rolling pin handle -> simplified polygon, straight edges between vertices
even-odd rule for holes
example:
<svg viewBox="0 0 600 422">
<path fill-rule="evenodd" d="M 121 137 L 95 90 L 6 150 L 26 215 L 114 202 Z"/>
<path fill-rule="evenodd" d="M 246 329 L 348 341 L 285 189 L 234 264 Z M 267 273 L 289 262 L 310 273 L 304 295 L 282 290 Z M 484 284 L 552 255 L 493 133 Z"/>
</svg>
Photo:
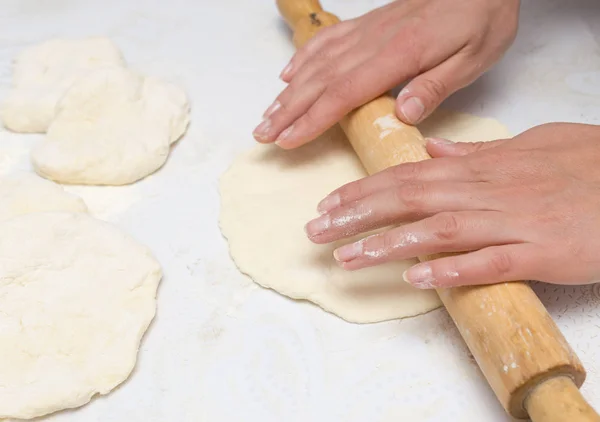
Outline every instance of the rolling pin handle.
<svg viewBox="0 0 600 422">
<path fill-rule="evenodd" d="M 571 378 L 566 376 L 560 376 L 558 377 L 550 378 L 536 386 L 525 400 L 525 405 L 528 414 L 533 422 L 600 422 L 600 417 L 595 411 L 587 402 Z"/>
</svg>

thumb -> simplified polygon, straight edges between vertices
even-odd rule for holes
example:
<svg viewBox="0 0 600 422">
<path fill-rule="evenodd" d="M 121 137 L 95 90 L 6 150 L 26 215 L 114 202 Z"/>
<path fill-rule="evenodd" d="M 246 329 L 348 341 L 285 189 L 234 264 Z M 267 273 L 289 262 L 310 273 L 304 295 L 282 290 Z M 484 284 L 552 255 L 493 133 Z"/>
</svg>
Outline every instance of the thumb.
<svg viewBox="0 0 600 422">
<path fill-rule="evenodd" d="M 396 113 L 399 119 L 408 124 L 415 125 L 421 122 L 433 112 L 445 99 L 458 90 L 474 81 L 478 75 L 474 74 L 469 70 L 469 66 L 462 55 L 455 55 L 439 65 L 415 77 L 399 94 L 396 101 Z"/>
<path fill-rule="evenodd" d="M 455 143 L 449 140 L 440 138 L 426 138 L 427 143 L 426 145 L 427 151 L 433 158 L 462 156 L 470 154 L 499 146 L 505 141 L 504 139 L 480 142 L 457 142 Z"/>
</svg>

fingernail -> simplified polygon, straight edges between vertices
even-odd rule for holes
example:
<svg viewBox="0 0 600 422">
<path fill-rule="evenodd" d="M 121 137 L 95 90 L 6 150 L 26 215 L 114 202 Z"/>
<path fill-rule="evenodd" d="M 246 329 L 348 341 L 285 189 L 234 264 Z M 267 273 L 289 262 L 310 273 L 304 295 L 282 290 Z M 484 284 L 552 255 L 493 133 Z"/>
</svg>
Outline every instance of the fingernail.
<svg viewBox="0 0 600 422">
<path fill-rule="evenodd" d="M 283 131 L 279 136 L 275 142 L 278 145 L 282 144 L 281 143 L 281 142 L 285 142 L 290 136 L 292 133 L 294 129 L 294 126 L 292 125 Z"/>
<path fill-rule="evenodd" d="M 398 95 L 397 99 L 398 98 L 400 98 L 405 96 L 409 94 L 410 92 L 408 88 L 403 88 Z"/>
<path fill-rule="evenodd" d="M 313 237 L 321 234 L 328 230 L 331 226 L 331 220 L 329 215 L 324 215 L 309 222 L 305 227 L 306 232 L 309 237 Z"/>
<path fill-rule="evenodd" d="M 330 195 L 325 198 L 319 203 L 317 207 L 317 211 L 321 214 L 328 212 L 335 208 L 336 208 L 340 205 L 341 201 L 340 195 L 336 193 L 331 195 Z"/>
<path fill-rule="evenodd" d="M 271 127 L 271 120 L 267 118 L 266 118 L 257 126 L 253 133 L 253 134 L 256 139 L 263 140 L 266 138 Z"/>
<path fill-rule="evenodd" d="M 401 107 L 401 111 L 405 117 L 410 123 L 415 124 L 419 122 L 424 113 L 425 109 L 424 105 L 421 100 L 417 97 L 411 97 L 403 103 Z"/>
<path fill-rule="evenodd" d="M 359 241 L 354 243 L 343 246 L 337 249 L 333 252 L 334 258 L 339 262 L 347 262 L 357 258 L 363 254 L 363 246 L 364 242 Z"/>
<path fill-rule="evenodd" d="M 439 138 L 426 138 L 426 141 L 431 143 L 435 145 L 452 145 L 455 143 L 452 141 L 447 139 Z"/>
<path fill-rule="evenodd" d="M 281 73 L 280 75 L 280 79 L 282 79 L 290 73 L 292 69 L 292 62 L 291 62 L 289 63 L 288 63 Z"/>
<path fill-rule="evenodd" d="M 276 111 L 280 108 L 281 108 L 281 104 L 279 101 L 275 101 L 274 103 L 270 105 L 264 113 L 263 116 L 263 118 L 268 118 Z"/>
<path fill-rule="evenodd" d="M 410 268 L 403 273 L 403 279 L 414 287 L 420 289 L 430 289 L 435 287 L 435 283 L 436 281 L 432 274 L 432 270 L 430 265 L 425 263 L 421 263 L 414 266 Z"/>
</svg>

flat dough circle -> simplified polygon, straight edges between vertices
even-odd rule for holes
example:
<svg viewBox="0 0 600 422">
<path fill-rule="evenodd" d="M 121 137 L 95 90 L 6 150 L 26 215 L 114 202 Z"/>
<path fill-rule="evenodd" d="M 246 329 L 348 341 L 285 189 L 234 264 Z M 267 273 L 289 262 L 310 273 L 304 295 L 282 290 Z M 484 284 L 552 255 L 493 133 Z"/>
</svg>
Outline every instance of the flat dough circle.
<svg viewBox="0 0 600 422">
<path fill-rule="evenodd" d="M 79 39 L 56 38 L 26 48 L 16 57 L 14 65 L 12 87 L 0 110 L 0 117 L 5 127 L 15 132 L 32 133 L 42 133 L 46 131 L 54 116 L 56 104 L 70 86 L 80 77 L 94 69 L 105 66 L 124 66 L 125 62 L 118 48 L 106 37 L 90 37 Z"/>
<path fill-rule="evenodd" d="M 120 185 L 132 183 L 158 170 L 167 160 L 171 145 L 184 134 L 189 123 L 190 106 L 186 94 L 178 87 L 151 77 L 146 77 L 125 68 L 111 67 L 96 70 L 81 78 L 72 85 L 57 105 L 56 115 L 49 128 L 45 140 L 32 150 L 32 162 L 36 171 L 42 176 L 60 183 L 102 185 Z"/>
<path fill-rule="evenodd" d="M 35 212 L 56 211 L 63 211 L 79 213 L 85 213 L 88 211 L 86 205 L 82 199 L 75 195 L 67 192 L 59 185 L 39 177 L 33 174 L 23 172 L 14 174 L 0 176 L 0 222 L 16 216 Z"/>
<path fill-rule="evenodd" d="M 365 171 L 339 128 L 334 128 L 319 139 L 299 149 L 285 151 L 275 146 L 258 145 L 237 157 L 220 181 L 221 204 L 220 225 L 222 233 L 228 240 L 231 254 L 239 269 L 259 284 L 295 299 L 306 299 L 350 322 L 367 323 L 412 316 L 427 312 L 441 305 L 436 292 L 417 290 L 402 280 L 402 272 L 418 261 L 414 260 L 396 262 L 352 272 L 341 269 L 332 258 L 333 248 L 359 238 L 349 239 L 330 245 L 316 245 L 309 241 L 303 230 L 305 224 L 316 215 L 316 204 L 332 191 L 344 184 L 366 176 Z M 425 137 L 443 137 L 458 141 L 483 141 L 511 136 L 506 128 L 496 121 L 460 113 L 438 111 L 419 128 Z"/>
<path fill-rule="evenodd" d="M 106 394 L 125 380 L 134 367 L 141 338 L 155 315 L 157 287 L 161 278 L 161 268 L 148 249 L 110 225 L 85 214 L 52 212 L 27 214 L 0 223 L 0 345 L 0 418 L 16 418 L 27 419 L 86 404 L 94 394 Z"/>
</svg>

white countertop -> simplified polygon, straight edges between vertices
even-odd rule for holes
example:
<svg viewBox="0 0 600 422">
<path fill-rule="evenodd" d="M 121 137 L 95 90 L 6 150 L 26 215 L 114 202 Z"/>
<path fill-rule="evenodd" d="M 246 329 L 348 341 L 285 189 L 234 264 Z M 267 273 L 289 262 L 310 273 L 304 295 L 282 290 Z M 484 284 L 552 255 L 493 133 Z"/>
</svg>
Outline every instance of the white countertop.
<svg viewBox="0 0 600 422">
<path fill-rule="evenodd" d="M 186 137 L 176 146 L 165 168 L 137 185 L 119 188 L 77 188 L 98 216 L 111 220 L 153 249 L 166 271 L 159 292 L 158 314 L 142 344 L 138 366 L 130 379 L 114 392 L 78 410 L 55 415 L 51 421 L 239 421 L 275 422 L 508 421 L 444 310 L 438 310 L 421 317 L 372 325 L 350 325 L 310 304 L 293 302 L 256 286 L 236 271 L 217 226 L 219 206 L 217 179 L 237 153 L 254 145 L 251 133 L 264 109 L 284 85 L 276 77 L 294 50 L 272 0 L 129 0 L 2 0 L 0 18 L 0 96 L 10 83 L 10 60 L 25 45 L 56 36 L 108 35 L 122 48 L 130 65 L 181 84 L 193 99 L 192 125 Z M 515 133 L 544 122 L 559 120 L 600 124 L 600 4 L 596 1 L 523 0 L 522 24 L 516 44 L 500 64 L 471 87 L 455 95 L 446 106 L 502 120 Z M 589 372 L 583 392 L 597 409 L 600 405 L 600 285 L 580 287 L 537 285 L 538 292 Z M 27 151 L 39 138 L 0 132 L 0 170 L 28 168 Z M 324 0 L 327 9 L 346 19 L 385 3 L 381 0 Z"/>
</svg>

